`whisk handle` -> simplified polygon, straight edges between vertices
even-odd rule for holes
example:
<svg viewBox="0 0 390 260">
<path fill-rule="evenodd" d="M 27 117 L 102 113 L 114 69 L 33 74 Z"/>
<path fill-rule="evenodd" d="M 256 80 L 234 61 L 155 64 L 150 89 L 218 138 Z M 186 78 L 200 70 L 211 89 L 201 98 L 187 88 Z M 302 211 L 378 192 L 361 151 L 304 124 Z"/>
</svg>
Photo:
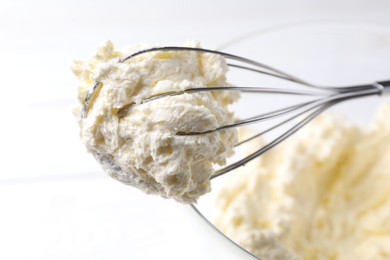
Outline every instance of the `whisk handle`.
<svg viewBox="0 0 390 260">
<path fill-rule="evenodd" d="M 376 83 L 384 88 L 383 89 L 382 94 L 388 94 L 389 96 L 390 92 L 390 80 L 386 80 L 388 81 L 381 81 Z"/>
</svg>

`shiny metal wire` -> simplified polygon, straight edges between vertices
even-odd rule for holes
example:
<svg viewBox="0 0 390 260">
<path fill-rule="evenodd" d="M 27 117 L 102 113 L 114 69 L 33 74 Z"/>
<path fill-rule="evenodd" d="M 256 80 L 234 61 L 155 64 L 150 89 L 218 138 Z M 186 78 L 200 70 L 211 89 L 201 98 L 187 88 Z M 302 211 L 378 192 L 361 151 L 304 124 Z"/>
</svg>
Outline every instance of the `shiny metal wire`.
<svg viewBox="0 0 390 260">
<path fill-rule="evenodd" d="M 244 158 L 221 169 L 217 170 L 211 179 L 215 178 L 242 166 L 271 149 L 296 132 L 328 108 L 334 105 L 347 100 L 374 95 L 380 95 L 390 92 L 390 81 L 382 81 L 364 85 L 336 87 L 332 86 L 322 86 L 313 84 L 294 76 L 256 61 L 239 56 L 219 51 L 200 48 L 170 46 L 166 47 L 159 47 L 147 49 L 134 53 L 120 60 L 121 64 L 135 57 L 146 53 L 162 51 L 189 51 L 203 53 L 209 53 L 223 56 L 228 62 L 228 66 L 234 69 L 239 69 L 272 77 L 296 83 L 308 88 L 308 90 L 300 90 L 273 88 L 239 86 L 229 87 L 225 86 L 205 88 L 190 88 L 183 91 L 175 91 L 162 93 L 155 95 L 143 100 L 141 103 L 150 102 L 165 97 L 179 95 L 186 93 L 195 93 L 209 91 L 239 91 L 245 93 L 289 95 L 302 95 L 314 97 L 312 100 L 289 106 L 248 118 L 240 120 L 232 124 L 220 126 L 220 127 L 203 132 L 178 132 L 177 135 L 200 135 L 242 126 L 280 117 L 286 115 L 290 115 L 287 119 L 283 119 L 270 127 L 236 144 L 236 147 L 248 142 L 278 128 L 293 120 L 297 120 L 295 124 L 290 128 L 261 148 Z M 102 83 L 96 82 L 84 101 L 82 108 L 81 117 L 85 119 L 92 101 L 98 94 L 99 90 L 102 86 Z M 118 116 L 122 117 L 133 104 L 129 104 L 118 111 Z"/>
</svg>

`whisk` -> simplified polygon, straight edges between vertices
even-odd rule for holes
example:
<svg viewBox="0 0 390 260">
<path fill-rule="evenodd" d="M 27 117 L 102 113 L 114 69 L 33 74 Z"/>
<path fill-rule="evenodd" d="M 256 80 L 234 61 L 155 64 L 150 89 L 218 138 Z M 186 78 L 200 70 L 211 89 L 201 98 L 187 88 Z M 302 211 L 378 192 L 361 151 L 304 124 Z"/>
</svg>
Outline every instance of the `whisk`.
<svg viewBox="0 0 390 260">
<path fill-rule="evenodd" d="M 288 119 L 283 119 L 260 132 L 236 144 L 236 147 L 248 142 L 286 124 L 295 119 L 299 118 L 295 124 L 291 127 L 265 145 L 249 155 L 239 160 L 216 171 L 210 179 L 215 178 L 246 164 L 250 161 L 268 151 L 296 132 L 325 110 L 334 105 L 347 100 L 374 95 L 382 95 L 390 92 L 390 80 L 386 81 L 381 81 L 368 84 L 354 86 L 332 87 L 316 85 L 256 61 L 243 57 L 215 50 L 191 47 L 166 46 L 146 49 L 132 54 L 120 60 L 121 63 L 125 62 L 132 58 L 149 52 L 164 51 L 187 51 L 203 53 L 209 53 L 223 56 L 228 62 L 228 66 L 235 69 L 240 69 L 273 77 L 299 84 L 307 88 L 309 90 L 299 90 L 276 88 L 226 86 L 203 88 L 191 88 L 181 91 L 174 91 L 161 93 L 145 99 L 140 103 L 152 102 L 151 101 L 169 96 L 180 95 L 186 93 L 193 93 L 209 91 L 238 91 L 248 93 L 259 93 L 314 96 L 312 100 L 293 105 L 288 106 L 255 116 L 240 120 L 232 124 L 224 125 L 217 128 L 202 132 L 178 132 L 177 135 L 200 135 L 251 124 L 266 120 L 277 118 L 282 116 L 289 115 Z M 101 87 L 101 83 L 97 82 L 88 94 L 82 106 L 81 117 L 84 118 L 87 114 L 90 102 L 94 97 L 97 89 Z M 103 155 L 97 154 L 97 158 L 108 163 L 115 169 L 120 170 L 113 160 Z M 119 116 L 124 115 L 130 104 L 119 112 Z M 236 63 L 229 63 L 233 61 Z"/>
</svg>

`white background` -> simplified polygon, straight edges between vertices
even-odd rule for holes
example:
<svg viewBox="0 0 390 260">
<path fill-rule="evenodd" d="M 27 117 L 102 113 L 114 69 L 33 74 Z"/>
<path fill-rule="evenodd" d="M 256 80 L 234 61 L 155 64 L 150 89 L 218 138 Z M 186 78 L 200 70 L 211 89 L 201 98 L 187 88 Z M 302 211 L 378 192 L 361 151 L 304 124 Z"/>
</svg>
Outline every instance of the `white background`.
<svg viewBox="0 0 390 260">
<path fill-rule="evenodd" d="M 74 0 L 62 1 L 4 1 L 0 2 L 0 74 L 1 89 L 0 98 L 0 259 L 217 259 L 235 259 L 234 249 L 221 241 L 214 231 L 205 227 L 189 207 L 149 196 L 112 180 L 103 173 L 90 155 L 86 153 L 78 137 L 78 130 L 71 112 L 72 105 L 76 102 L 76 80 L 70 71 L 69 66 L 74 58 L 85 58 L 94 52 L 95 46 L 109 38 L 118 46 L 133 43 L 153 43 L 180 44 L 190 39 L 200 40 L 203 46 L 213 48 L 239 35 L 270 26 L 309 20 L 367 21 L 385 25 L 390 25 L 390 2 L 385 0 L 355 1 L 210 1 L 120 1 L 116 0 L 78 1 Z"/>
</svg>

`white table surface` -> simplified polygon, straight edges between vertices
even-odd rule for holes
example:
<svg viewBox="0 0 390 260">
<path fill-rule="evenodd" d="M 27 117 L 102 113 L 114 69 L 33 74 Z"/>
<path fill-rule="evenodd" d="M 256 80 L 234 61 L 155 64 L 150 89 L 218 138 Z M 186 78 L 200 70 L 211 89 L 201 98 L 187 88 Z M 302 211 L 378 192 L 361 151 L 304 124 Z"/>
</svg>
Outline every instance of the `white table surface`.
<svg viewBox="0 0 390 260">
<path fill-rule="evenodd" d="M 92 54 L 96 45 L 110 38 L 118 45 L 144 42 L 153 43 L 180 44 L 189 39 L 200 40 L 205 47 L 213 48 L 238 35 L 274 25 L 310 20 L 368 21 L 386 25 L 390 24 L 390 2 L 385 0 L 351 1 L 205 1 L 102 1 L 44 1 L 4 1 L 0 2 L 0 76 L 1 80 L 0 109 L 1 124 L 0 165 L 0 259 L 217 259 L 252 259 L 239 253 L 203 222 L 189 207 L 155 197 L 144 195 L 139 191 L 116 182 L 105 175 L 92 157 L 86 153 L 78 137 L 78 130 L 70 108 L 75 102 L 77 82 L 69 68 L 72 59 L 87 57 Z"/>
</svg>

